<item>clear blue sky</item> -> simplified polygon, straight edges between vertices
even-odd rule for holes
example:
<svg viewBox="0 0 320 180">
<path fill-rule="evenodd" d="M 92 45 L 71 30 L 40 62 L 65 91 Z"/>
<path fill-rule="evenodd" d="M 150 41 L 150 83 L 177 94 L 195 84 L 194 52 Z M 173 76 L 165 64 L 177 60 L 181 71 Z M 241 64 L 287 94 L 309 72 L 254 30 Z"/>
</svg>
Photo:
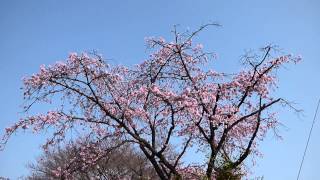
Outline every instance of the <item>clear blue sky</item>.
<svg viewBox="0 0 320 180">
<path fill-rule="evenodd" d="M 202 33 L 199 39 L 207 49 L 218 53 L 219 57 L 215 68 L 228 71 L 238 70 L 239 66 L 239 56 L 247 49 L 259 48 L 268 43 L 273 43 L 279 45 L 287 52 L 303 55 L 303 62 L 296 66 L 289 66 L 279 73 L 279 88 L 276 95 L 297 102 L 299 107 L 304 109 L 304 115 L 300 119 L 293 113 L 285 109 L 280 111 L 281 122 L 287 126 L 281 130 L 284 140 L 278 141 L 271 134 L 260 146 L 264 156 L 257 160 L 258 166 L 253 169 L 255 176 L 263 176 L 268 180 L 290 180 L 296 178 L 297 172 L 317 100 L 320 96 L 320 70 L 320 61 L 319 57 L 320 49 L 320 0 L 271 0 L 267 1 L 247 0 L 227 0 L 223 1 L 203 0 L 196 1 L 188 0 L 175 0 L 161 1 L 139 0 L 90 1 L 74 0 L 63 1 L 35 0 L 22 1 L 10 0 L 0 0 L 0 79 L 1 85 L 0 102 L 0 133 L 4 133 L 3 129 L 17 120 L 21 116 L 22 92 L 18 89 L 22 86 L 21 78 L 38 71 L 39 65 L 52 63 L 58 60 L 65 59 L 69 52 L 96 49 L 115 64 L 135 65 L 148 56 L 144 44 L 144 36 L 159 36 L 170 37 L 170 31 L 174 24 L 181 24 L 181 30 L 194 29 L 207 22 L 216 21 L 223 25 L 221 28 L 212 28 Z M 10 177 L 14 179 L 27 173 L 26 164 L 31 161 L 40 153 L 39 145 L 44 142 L 44 137 L 33 135 L 29 133 L 19 133 L 11 139 L 4 152 L 0 152 L 0 176 Z M 320 119 L 315 125 L 302 173 L 301 179 L 308 180 L 320 179 L 319 169 L 320 135 Z"/>
</svg>

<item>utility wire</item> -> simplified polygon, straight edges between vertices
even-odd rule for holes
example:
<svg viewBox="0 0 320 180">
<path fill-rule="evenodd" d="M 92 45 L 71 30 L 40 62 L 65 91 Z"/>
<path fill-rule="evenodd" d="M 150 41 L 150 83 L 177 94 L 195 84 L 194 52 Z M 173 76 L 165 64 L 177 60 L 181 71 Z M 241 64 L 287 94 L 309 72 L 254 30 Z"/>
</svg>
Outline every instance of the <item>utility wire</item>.
<svg viewBox="0 0 320 180">
<path fill-rule="evenodd" d="M 309 143 L 312 132 L 315 122 L 318 110 L 319 108 L 320 100 L 319 98 L 316 110 L 314 116 L 311 128 L 309 132 L 308 138 L 307 141 L 304 152 L 300 166 L 299 171 L 297 176 L 297 180 L 299 180 L 300 175 L 302 167 L 305 157 Z"/>
</svg>

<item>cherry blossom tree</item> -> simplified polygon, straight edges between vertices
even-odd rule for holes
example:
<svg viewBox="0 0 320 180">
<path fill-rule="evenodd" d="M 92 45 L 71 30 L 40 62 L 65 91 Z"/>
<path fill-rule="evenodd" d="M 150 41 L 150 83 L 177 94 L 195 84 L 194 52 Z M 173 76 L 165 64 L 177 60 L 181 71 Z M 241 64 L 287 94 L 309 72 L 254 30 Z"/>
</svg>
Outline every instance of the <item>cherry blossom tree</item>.
<svg viewBox="0 0 320 180">
<path fill-rule="evenodd" d="M 4 144 L 13 133 L 20 129 L 31 129 L 35 132 L 40 132 L 49 128 L 54 131 L 42 148 L 47 149 L 64 141 L 70 133 L 76 132 L 80 139 L 91 137 L 95 142 L 90 144 L 83 144 L 82 153 L 87 166 L 93 166 L 99 158 L 105 156 L 106 150 L 98 146 L 102 139 L 111 138 L 121 139 L 121 141 L 134 144 L 145 156 L 149 160 L 160 179 L 188 178 L 195 179 L 202 177 L 209 179 L 218 179 L 225 171 L 231 172 L 239 169 L 249 154 L 253 156 L 258 154 L 257 141 L 262 139 L 269 130 L 278 127 L 278 119 L 272 106 L 279 104 L 288 104 L 284 99 L 273 97 L 272 93 L 277 87 L 277 79 L 276 72 L 283 64 L 299 62 L 300 57 L 281 54 L 272 46 L 265 47 L 253 56 L 248 54 L 243 57 L 243 69 L 235 73 L 218 72 L 207 67 L 208 62 L 215 60 L 214 54 L 205 52 L 202 45 L 193 42 L 194 37 L 205 28 L 214 24 L 208 24 L 201 27 L 196 31 L 180 33 L 175 29 L 173 33 L 174 39 L 168 42 L 162 38 L 147 38 L 147 46 L 155 51 L 147 59 L 135 67 L 109 66 L 99 54 L 71 53 L 66 61 L 56 63 L 50 66 L 41 66 L 38 73 L 24 79 L 24 97 L 28 103 L 25 107 L 26 112 L 36 103 L 50 103 L 56 107 L 44 114 L 27 116 L 8 128 L 3 139 Z M 192 148 L 205 152 L 203 164 L 194 164 L 182 161 L 183 156 Z M 67 169 L 57 169 L 57 176 L 67 179 L 71 177 Z M 245 173 L 244 169 L 240 168 L 241 173 Z"/>
</svg>

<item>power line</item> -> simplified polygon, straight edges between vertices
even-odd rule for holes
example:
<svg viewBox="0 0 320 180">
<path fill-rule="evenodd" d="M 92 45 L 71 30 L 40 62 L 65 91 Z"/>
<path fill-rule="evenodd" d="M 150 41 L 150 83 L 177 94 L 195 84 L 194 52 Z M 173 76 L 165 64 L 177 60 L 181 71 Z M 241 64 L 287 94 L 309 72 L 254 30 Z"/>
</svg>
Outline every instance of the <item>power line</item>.
<svg viewBox="0 0 320 180">
<path fill-rule="evenodd" d="M 304 152 L 300 166 L 299 171 L 297 176 L 297 180 L 299 180 L 300 175 L 302 167 L 305 157 L 309 143 L 312 132 L 315 122 L 318 110 L 319 108 L 320 100 L 319 98 L 316 110 L 314 116 L 311 128 L 309 132 L 308 138 L 307 141 Z"/>
</svg>

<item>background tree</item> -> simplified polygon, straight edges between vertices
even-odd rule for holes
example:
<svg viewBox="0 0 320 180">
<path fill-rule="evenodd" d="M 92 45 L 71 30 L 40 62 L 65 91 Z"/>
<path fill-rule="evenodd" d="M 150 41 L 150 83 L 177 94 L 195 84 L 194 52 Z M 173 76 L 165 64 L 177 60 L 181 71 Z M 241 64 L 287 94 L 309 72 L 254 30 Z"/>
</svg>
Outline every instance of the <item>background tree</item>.
<svg viewBox="0 0 320 180">
<path fill-rule="evenodd" d="M 121 66 L 112 67 L 104 62 L 101 56 L 94 54 L 93 55 L 72 53 L 65 62 L 59 62 L 49 67 L 41 66 L 39 73 L 24 79 L 25 99 L 30 103 L 25 107 L 27 112 L 35 103 L 47 103 L 60 104 L 56 109 L 41 115 L 28 116 L 7 129 L 4 139 L 4 144 L 10 135 L 20 128 L 25 129 L 31 128 L 36 132 L 49 128 L 56 130 L 44 146 L 44 149 L 57 144 L 65 139 L 67 134 L 76 130 L 81 138 L 91 137 L 95 142 L 91 148 L 97 147 L 101 139 L 108 138 L 115 138 L 136 144 L 152 165 L 160 179 L 168 179 L 192 176 L 206 177 L 208 179 L 219 178 L 219 173 L 227 167 L 229 172 L 238 169 L 249 154 L 254 155 L 258 152 L 256 139 L 262 140 L 267 131 L 277 127 L 278 121 L 274 111 L 270 107 L 278 103 L 289 104 L 281 98 L 273 98 L 271 91 L 276 88 L 276 72 L 283 64 L 291 62 L 296 63 L 301 58 L 281 54 L 272 46 L 263 47 L 259 53 L 253 55 L 247 54 L 243 59 L 244 69 L 236 73 L 222 73 L 207 68 L 205 64 L 213 59 L 212 53 L 204 52 L 201 44 L 196 44 L 191 40 L 202 30 L 212 24 L 208 24 L 193 32 L 186 32 L 180 33 L 173 31 L 174 37 L 173 41 L 167 42 L 162 38 L 151 38 L 147 40 L 148 46 L 155 50 L 146 61 L 132 68 Z M 205 152 L 207 159 L 201 164 L 192 164 L 192 162 L 182 162 L 182 158 L 192 145 L 197 149 Z M 93 159 L 90 153 L 84 150 L 81 152 L 92 165 L 96 164 L 96 159 L 106 150 L 100 149 Z M 67 179 L 70 173 L 65 169 L 58 172 L 57 176 L 63 175 Z M 244 174 L 246 169 L 241 169 Z M 172 149 L 168 147 L 177 147 Z"/>
<path fill-rule="evenodd" d="M 74 179 L 78 179 L 89 180 L 94 178 L 107 180 L 112 179 L 130 179 L 137 180 L 158 179 L 156 173 L 149 162 L 144 155 L 139 153 L 128 143 L 117 143 L 113 142 L 104 142 L 99 144 L 100 148 L 105 151 L 105 156 L 99 156 L 94 165 L 88 165 L 87 158 L 83 158 L 82 150 L 80 149 L 84 147 L 84 142 L 80 143 L 71 142 L 64 147 L 60 147 L 47 151 L 37 159 L 37 162 L 29 165 L 28 166 L 31 172 L 25 179 L 34 180 L 61 179 L 62 177 L 58 170 L 62 169 L 66 170 L 70 173 L 69 178 Z M 93 149 L 88 149 L 94 154 L 96 153 Z M 86 144 L 91 148 L 91 142 Z"/>
</svg>

